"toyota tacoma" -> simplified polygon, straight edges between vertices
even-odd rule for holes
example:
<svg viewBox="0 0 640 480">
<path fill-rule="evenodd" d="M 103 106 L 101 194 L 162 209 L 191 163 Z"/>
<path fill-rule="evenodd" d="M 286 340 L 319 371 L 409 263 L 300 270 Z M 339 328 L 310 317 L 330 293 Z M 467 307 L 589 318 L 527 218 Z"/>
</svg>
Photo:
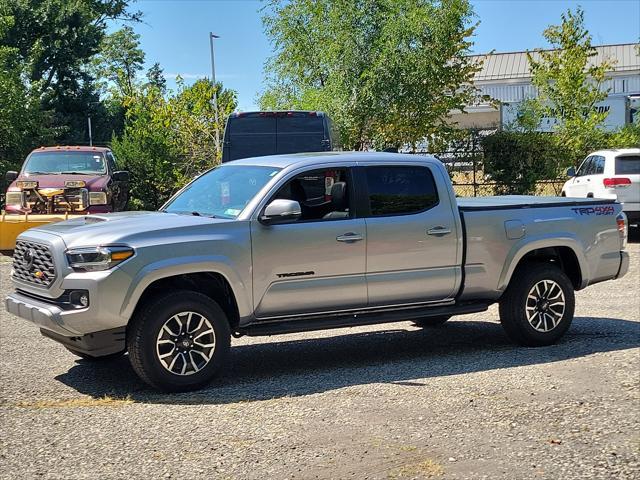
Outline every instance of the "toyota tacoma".
<svg viewBox="0 0 640 480">
<path fill-rule="evenodd" d="M 6 310 L 37 325 L 42 333 L 83 358 L 97 360 L 127 353 L 134 370 L 149 386 L 168 391 L 194 390 L 206 384 L 226 366 L 232 336 L 276 334 L 409 320 L 421 327 L 440 326 L 452 316 L 484 311 L 497 301 L 501 322 L 509 338 L 523 346 L 544 346 L 556 342 L 569 329 L 574 313 L 574 292 L 593 284 L 621 277 L 628 271 L 629 257 L 625 250 L 627 225 L 620 203 L 610 200 L 515 196 L 457 199 L 443 164 L 433 157 L 396 154 L 323 152 L 242 159 L 213 168 L 187 185 L 156 212 L 130 212 L 90 215 L 29 230 L 18 236 L 11 277 L 16 290 L 6 298 Z"/>
</svg>

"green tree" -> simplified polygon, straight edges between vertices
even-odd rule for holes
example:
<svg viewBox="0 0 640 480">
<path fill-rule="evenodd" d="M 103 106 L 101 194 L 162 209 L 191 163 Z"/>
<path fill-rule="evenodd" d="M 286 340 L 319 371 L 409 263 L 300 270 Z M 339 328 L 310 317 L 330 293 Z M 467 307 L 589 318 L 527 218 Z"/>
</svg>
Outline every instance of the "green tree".
<svg viewBox="0 0 640 480">
<path fill-rule="evenodd" d="M 149 69 L 146 74 L 147 79 L 149 84 L 154 87 L 160 90 L 164 94 L 166 91 L 166 80 L 164 76 L 164 72 L 159 63 L 155 62 Z"/>
<path fill-rule="evenodd" d="M 87 142 L 87 115 L 91 115 L 96 125 L 109 125 L 108 110 L 101 104 L 96 85 L 88 67 L 90 61 L 99 51 L 109 21 L 116 20 L 135 21 L 140 19 L 140 13 L 128 11 L 129 0 L 0 0 L 0 15 L 5 21 L 5 26 L 0 33 L 0 45 L 12 49 L 15 53 L 16 62 L 20 66 L 21 80 L 30 98 L 39 100 L 41 111 L 50 112 L 55 134 L 55 141 L 62 143 Z M 103 139 L 108 141 L 110 133 L 108 128 L 98 128 L 95 132 L 104 135 Z"/>
<path fill-rule="evenodd" d="M 138 88 L 134 95 L 125 98 L 126 126 L 123 134 L 114 138 L 112 146 L 117 157 L 132 174 L 130 206 L 135 209 L 156 210 L 178 189 L 198 174 L 216 165 L 219 161 L 215 153 L 215 117 L 212 102 L 214 87 L 209 80 L 200 80 L 187 87 L 179 77 L 177 93 L 166 97 L 158 87 L 150 83 Z M 236 92 L 222 88 L 221 84 L 217 84 L 219 116 L 222 120 L 237 107 Z"/>
<path fill-rule="evenodd" d="M 423 140 L 452 133 L 453 128 L 445 122 L 451 109 L 463 109 L 475 95 L 470 83 L 477 68 L 468 57 L 474 25 L 470 25 L 472 10 L 467 0 L 271 0 L 265 8 L 263 19 L 265 30 L 275 48 L 275 53 L 266 66 L 268 87 L 259 100 L 262 108 L 295 108 L 325 110 L 332 116 L 341 133 L 345 148 L 361 149 L 372 146 L 379 147 L 415 145 Z"/>
<path fill-rule="evenodd" d="M 608 113 L 596 111 L 595 105 L 607 97 L 608 92 L 603 86 L 606 79 L 606 72 L 612 68 L 612 62 L 605 60 L 598 64 L 594 60 L 597 53 L 591 42 L 591 37 L 584 25 L 584 13 L 579 7 L 575 13 L 569 10 L 561 16 L 562 24 L 549 26 L 543 33 L 544 37 L 553 49 L 536 51 L 528 54 L 532 77 L 532 82 L 538 90 L 538 97 L 525 102 L 520 123 L 527 131 L 538 127 L 541 117 L 555 118 L 557 122 L 554 128 L 559 143 L 569 151 L 567 161 L 569 165 L 575 165 L 583 159 L 585 154 L 606 143 L 604 131 L 600 128 Z"/>
<path fill-rule="evenodd" d="M 135 33 L 129 25 L 103 38 L 99 53 L 94 59 L 96 77 L 109 81 L 115 88 L 115 94 L 121 96 L 129 96 L 133 94 L 137 75 L 143 68 L 145 56 L 140 47 L 140 35 Z"/>
</svg>

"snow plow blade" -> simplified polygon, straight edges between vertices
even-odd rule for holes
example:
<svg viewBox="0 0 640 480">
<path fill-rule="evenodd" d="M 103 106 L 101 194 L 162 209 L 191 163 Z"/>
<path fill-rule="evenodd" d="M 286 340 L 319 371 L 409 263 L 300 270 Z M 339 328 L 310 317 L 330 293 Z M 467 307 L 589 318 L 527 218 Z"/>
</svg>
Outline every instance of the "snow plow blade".
<svg viewBox="0 0 640 480">
<path fill-rule="evenodd" d="M 2 212 L 0 219 L 0 251 L 9 251 L 14 249 L 17 236 L 24 231 L 31 228 L 46 224 L 65 220 L 71 218 L 77 217 L 82 215 L 52 214 L 7 214 Z"/>
</svg>

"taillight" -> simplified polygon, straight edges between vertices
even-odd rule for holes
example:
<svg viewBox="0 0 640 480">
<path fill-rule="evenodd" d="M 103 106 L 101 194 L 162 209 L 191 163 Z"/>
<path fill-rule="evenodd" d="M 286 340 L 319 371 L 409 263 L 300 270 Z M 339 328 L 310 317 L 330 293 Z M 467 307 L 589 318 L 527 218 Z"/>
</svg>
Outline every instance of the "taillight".
<svg viewBox="0 0 640 480">
<path fill-rule="evenodd" d="M 604 186 L 608 188 L 622 187 L 626 186 L 631 185 L 631 180 L 628 178 L 623 178 L 625 177 L 621 178 L 604 178 L 603 181 Z"/>
<path fill-rule="evenodd" d="M 617 224 L 617 228 L 621 241 L 621 247 L 624 249 L 626 245 L 627 241 L 628 232 L 627 219 L 625 214 L 621 212 L 621 213 L 617 215 L 616 220 Z"/>
</svg>

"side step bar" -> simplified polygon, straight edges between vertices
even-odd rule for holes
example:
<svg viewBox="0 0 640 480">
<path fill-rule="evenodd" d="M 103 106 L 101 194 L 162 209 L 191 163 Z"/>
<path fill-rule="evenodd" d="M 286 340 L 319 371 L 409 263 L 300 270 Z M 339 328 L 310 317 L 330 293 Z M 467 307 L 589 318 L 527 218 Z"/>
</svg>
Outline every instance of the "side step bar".
<svg viewBox="0 0 640 480">
<path fill-rule="evenodd" d="M 280 321 L 262 322 L 257 322 L 238 329 L 238 335 L 259 336 L 293 333 L 317 330 L 358 326 L 383 323 L 409 321 L 427 317 L 442 316 L 449 316 L 482 312 L 488 309 L 489 303 L 468 303 L 447 306 L 429 307 L 396 308 L 392 310 L 364 311 L 330 315 L 316 315 L 304 317 L 295 317 Z"/>
</svg>

